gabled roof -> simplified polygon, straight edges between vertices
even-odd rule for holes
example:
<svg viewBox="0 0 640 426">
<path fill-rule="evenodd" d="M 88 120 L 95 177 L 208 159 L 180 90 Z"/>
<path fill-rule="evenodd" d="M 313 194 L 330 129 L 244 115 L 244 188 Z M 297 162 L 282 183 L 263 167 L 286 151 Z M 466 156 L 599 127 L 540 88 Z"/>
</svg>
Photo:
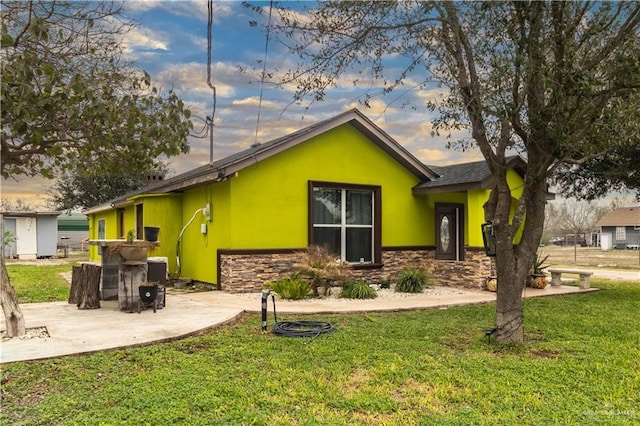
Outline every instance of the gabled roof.
<svg viewBox="0 0 640 426">
<path fill-rule="evenodd" d="M 464 191 L 472 189 L 491 189 L 494 185 L 493 177 L 485 160 L 473 162 L 440 167 L 434 165 L 428 167 L 440 176 L 436 179 L 420 183 L 413 188 L 414 195 L 430 194 L 448 192 Z M 526 169 L 526 162 L 521 156 L 511 156 L 506 159 L 507 167 L 515 170 L 523 177 Z"/>
<path fill-rule="evenodd" d="M 628 207 L 618 208 L 603 216 L 595 225 L 596 227 L 609 226 L 640 226 L 640 205 L 635 207 Z"/>
<path fill-rule="evenodd" d="M 221 181 L 241 170 L 328 131 L 344 124 L 350 124 L 421 180 L 432 180 L 438 177 L 436 173 L 417 159 L 408 151 L 364 115 L 356 109 L 352 109 L 336 116 L 309 126 L 287 135 L 262 144 L 254 145 L 247 149 L 214 162 L 165 180 L 139 189 L 104 204 L 87 209 L 83 213 L 90 214 L 129 204 L 132 197 L 143 194 L 178 192 L 206 183 Z"/>
</svg>

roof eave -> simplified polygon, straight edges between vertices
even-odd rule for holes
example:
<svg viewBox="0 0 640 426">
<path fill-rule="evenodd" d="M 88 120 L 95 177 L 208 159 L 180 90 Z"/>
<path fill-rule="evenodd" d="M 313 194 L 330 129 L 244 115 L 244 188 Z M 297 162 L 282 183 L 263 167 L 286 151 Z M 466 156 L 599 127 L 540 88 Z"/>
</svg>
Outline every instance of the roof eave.
<svg viewBox="0 0 640 426">
<path fill-rule="evenodd" d="M 0 213 L 4 217 L 10 218 L 11 217 L 23 217 L 44 216 L 58 216 L 62 214 L 62 212 L 58 211 L 47 212 L 27 211 L 4 211 Z"/>
<path fill-rule="evenodd" d="M 465 183 L 446 185 L 439 185 L 423 187 L 416 186 L 412 190 L 413 195 L 422 195 L 435 194 L 457 192 L 463 192 L 474 189 L 482 189 L 482 188 L 479 182 L 473 182 L 469 183 Z"/>
</svg>

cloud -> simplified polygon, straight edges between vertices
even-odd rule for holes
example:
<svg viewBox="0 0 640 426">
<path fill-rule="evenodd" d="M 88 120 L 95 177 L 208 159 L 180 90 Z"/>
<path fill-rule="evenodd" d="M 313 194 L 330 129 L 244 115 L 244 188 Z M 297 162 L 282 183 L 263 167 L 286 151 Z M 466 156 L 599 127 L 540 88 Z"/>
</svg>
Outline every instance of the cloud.
<svg viewBox="0 0 640 426">
<path fill-rule="evenodd" d="M 208 11 L 207 2 L 200 0 L 195 1 L 173 0 L 137 0 L 124 2 L 127 13 L 142 13 L 151 11 L 155 9 L 159 9 L 166 13 L 176 16 L 180 16 L 195 17 L 206 22 L 208 15 Z M 214 22 L 219 22 L 233 13 L 233 9 L 232 2 L 226 1 L 213 1 L 213 18 Z"/>
<path fill-rule="evenodd" d="M 415 151 L 415 156 L 421 161 L 426 164 L 439 164 L 437 165 L 443 164 L 443 161 L 449 158 L 450 154 L 447 150 L 443 149 L 421 148 Z"/>
<path fill-rule="evenodd" d="M 207 84 L 207 66 L 204 64 L 192 62 L 184 64 L 172 64 L 167 66 L 157 73 L 156 82 L 165 87 L 171 87 L 182 97 L 187 100 L 191 97 L 201 99 L 203 95 L 210 99 L 212 95 L 212 90 Z M 232 98 L 236 95 L 236 90 L 233 84 L 229 84 L 224 82 L 238 83 L 237 70 L 233 73 L 234 68 L 227 64 L 216 62 L 212 68 L 212 83 L 216 88 L 216 94 L 221 97 Z"/>
<path fill-rule="evenodd" d="M 125 34 L 122 40 L 122 44 L 125 49 L 125 53 L 130 55 L 138 49 L 151 50 L 160 50 L 164 51 L 168 50 L 168 41 L 165 35 L 157 31 L 151 30 L 150 28 L 140 27 L 138 28 L 133 28 L 132 30 Z"/>
</svg>

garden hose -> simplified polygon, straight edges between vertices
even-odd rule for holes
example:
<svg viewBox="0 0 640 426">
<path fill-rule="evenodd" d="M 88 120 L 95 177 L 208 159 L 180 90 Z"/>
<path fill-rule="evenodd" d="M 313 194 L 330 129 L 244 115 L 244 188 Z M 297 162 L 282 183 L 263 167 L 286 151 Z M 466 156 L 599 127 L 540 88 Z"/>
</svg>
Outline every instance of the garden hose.
<svg viewBox="0 0 640 426">
<path fill-rule="evenodd" d="M 327 322 L 309 321 L 277 321 L 275 302 L 275 295 L 268 290 L 263 290 L 261 294 L 262 327 L 263 333 L 267 328 L 267 303 L 269 294 L 272 295 L 274 318 L 275 323 L 272 328 L 273 333 L 278 336 L 291 337 L 310 337 L 314 338 L 322 334 L 335 332 L 337 329 L 331 324 Z"/>
<path fill-rule="evenodd" d="M 272 329 L 275 335 L 289 337 L 316 337 L 322 334 L 335 332 L 336 328 L 331 324 L 327 322 L 305 321 L 282 321 L 275 323 Z"/>
</svg>

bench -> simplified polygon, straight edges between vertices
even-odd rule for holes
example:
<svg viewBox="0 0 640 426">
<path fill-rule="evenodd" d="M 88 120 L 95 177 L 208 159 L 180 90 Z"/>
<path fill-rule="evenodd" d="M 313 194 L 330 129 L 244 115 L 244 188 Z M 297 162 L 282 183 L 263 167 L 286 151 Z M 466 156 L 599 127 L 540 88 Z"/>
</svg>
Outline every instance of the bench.
<svg viewBox="0 0 640 426">
<path fill-rule="evenodd" d="M 551 273 L 551 286 L 554 287 L 561 286 L 561 276 L 563 273 L 570 274 L 574 274 L 579 275 L 580 282 L 578 287 L 581 289 L 590 289 L 590 278 L 593 272 L 579 270 L 569 269 L 555 269 L 548 269 L 548 272 Z"/>
</svg>

